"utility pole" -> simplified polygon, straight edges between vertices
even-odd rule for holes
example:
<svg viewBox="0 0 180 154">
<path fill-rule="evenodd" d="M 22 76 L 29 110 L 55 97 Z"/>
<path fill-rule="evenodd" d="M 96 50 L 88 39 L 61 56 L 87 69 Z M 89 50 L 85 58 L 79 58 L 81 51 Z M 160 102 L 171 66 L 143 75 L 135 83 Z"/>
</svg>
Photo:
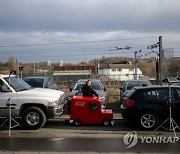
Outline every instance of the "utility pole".
<svg viewBox="0 0 180 154">
<path fill-rule="evenodd" d="M 36 73 L 36 65 L 35 67 L 36 64 L 34 59 L 34 68 L 33 66 L 34 70 L 34 77 Z"/>
<path fill-rule="evenodd" d="M 162 42 L 162 36 L 159 36 L 159 80 L 161 84 L 162 80 L 162 66 L 164 55 L 163 56 Z"/>
<path fill-rule="evenodd" d="M 156 81 L 159 81 L 159 58 L 160 57 L 156 58 Z"/>
<path fill-rule="evenodd" d="M 134 80 L 137 80 L 137 51 L 135 51 L 135 67 Z"/>
<path fill-rule="evenodd" d="M 137 51 L 135 51 L 135 67 L 134 80 L 137 80 L 137 69 L 138 57 L 140 56 L 137 56 L 137 53 L 141 53 L 141 50 Z"/>
<path fill-rule="evenodd" d="M 17 47 L 16 60 L 16 65 L 17 69 L 16 67 L 18 77 L 19 75 L 19 43 L 17 41 L 16 45 Z"/>
<path fill-rule="evenodd" d="M 155 44 L 148 46 L 147 49 L 149 49 L 153 52 L 150 53 L 154 53 L 157 54 L 158 58 L 156 61 L 156 78 L 159 84 L 160 83 L 162 82 L 162 74 L 163 70 L 162 72 L 162 67 L 164 56 L 164 52 L 162 46 L 162 36 L 159 36 L 159 42 L 158 42 Z M 152 49 L 157 48 L 159 47 L 159 53 L 158 53 Z"/>
</svg>

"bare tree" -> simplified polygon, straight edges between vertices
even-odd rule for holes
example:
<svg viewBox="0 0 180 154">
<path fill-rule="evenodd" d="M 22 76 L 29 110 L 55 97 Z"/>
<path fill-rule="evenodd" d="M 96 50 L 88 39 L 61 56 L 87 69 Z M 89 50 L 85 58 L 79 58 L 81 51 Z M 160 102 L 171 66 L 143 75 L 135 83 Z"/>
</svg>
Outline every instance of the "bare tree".
<svg viewBox="0 0 180 154">
<path fill-rule="evenodd" d="M 16 72 L 18 68 L 17 67 L 17 61 L 15 57 L 14 56 L 10 56 L 9 59 L 8 66 L 10 70 L 16 70 Z"/>
</svg>

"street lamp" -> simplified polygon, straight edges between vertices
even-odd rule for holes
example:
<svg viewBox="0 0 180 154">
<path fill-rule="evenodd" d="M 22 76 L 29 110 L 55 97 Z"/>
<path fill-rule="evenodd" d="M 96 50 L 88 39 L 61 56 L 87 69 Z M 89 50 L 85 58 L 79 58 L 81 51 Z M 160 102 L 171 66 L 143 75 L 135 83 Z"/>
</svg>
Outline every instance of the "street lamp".
<svg viewBox="0 0 180 154">
<path fill-rule="evenodd" d="M 16 60 L 16 66 L 17 64 L 16 68 L 18 77 L 19 75 L 19 43 L 17 41 L 16 45 L 17 47 Z"/>
<path fill-rule="evenodd" d="M 134 80 L 137 80 L 137 68 L 138 58 L 142 57 L 142 55 L 140 55 L 141 51 L 140 49 L 139 51 L 135 51 L 135 67 Z M 138 54 L 138 55 L 137 56 L 137 54 Z"/>
<path fill-rule="evenodd" d="M 22 80 L 22 72 L 24 69 L 23 65 L 22 67 L 21 65 L 19 68 L 21 78 Z"/>
</svg>

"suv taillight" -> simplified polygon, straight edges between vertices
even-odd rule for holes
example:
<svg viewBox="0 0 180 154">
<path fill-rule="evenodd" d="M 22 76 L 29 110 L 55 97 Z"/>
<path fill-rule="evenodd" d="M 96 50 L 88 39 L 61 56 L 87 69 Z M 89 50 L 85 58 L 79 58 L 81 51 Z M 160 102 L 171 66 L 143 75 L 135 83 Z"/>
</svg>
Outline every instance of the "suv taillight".
<svg viewBox="0 0 180 154">
<path fill-rule="evenodd" d="M 125 100 L 125 105 L 128 107 L 130 107 L 134 105 L 135 101 L 136 100 L 128 99 L 130 100 Z"/>
</svg>

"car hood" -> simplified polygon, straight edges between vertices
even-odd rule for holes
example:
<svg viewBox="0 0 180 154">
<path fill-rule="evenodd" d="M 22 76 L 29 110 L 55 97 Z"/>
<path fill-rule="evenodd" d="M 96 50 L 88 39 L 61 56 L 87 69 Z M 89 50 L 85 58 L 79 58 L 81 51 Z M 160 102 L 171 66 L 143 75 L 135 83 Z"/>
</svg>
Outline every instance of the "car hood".
<svg viewBox="0 0 180 154">
<path fill-rule="evenodd" d="M 19 92 L 18 93 L 19 96 L 23 96 L 36 97 L 44 97 L 48 98 L 46 97 L 53 98 L 58 98 L 62 95 L 64 95 L 64 92 L 62 91 L 50 89 L 40 88 L 32 88 L 32 89 Z"/>
</svg>

